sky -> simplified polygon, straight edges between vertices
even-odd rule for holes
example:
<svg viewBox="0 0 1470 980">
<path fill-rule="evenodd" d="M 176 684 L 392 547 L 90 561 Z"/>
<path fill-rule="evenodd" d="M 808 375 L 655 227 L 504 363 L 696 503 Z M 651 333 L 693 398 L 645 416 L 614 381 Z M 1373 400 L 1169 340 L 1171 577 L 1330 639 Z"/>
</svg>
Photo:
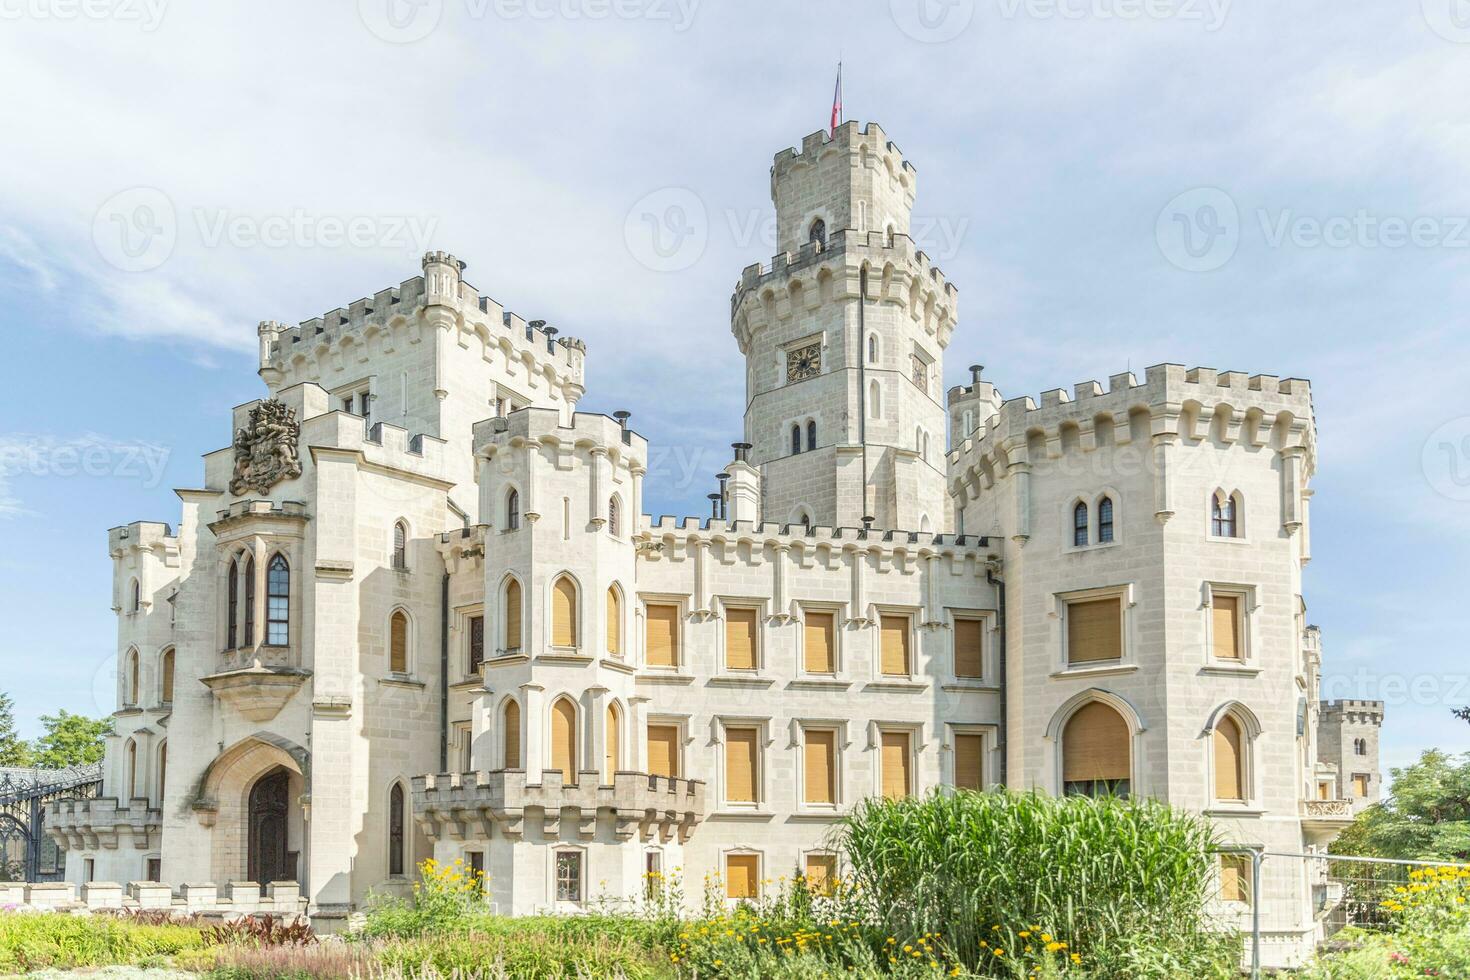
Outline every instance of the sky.
<svg viewBox="0 0 1470 980">
<path fill-rule="evenodd" d="M 201 483 L 200 455 L 229 444 L 229 407 L 258 397 L 256 323 L 307 320 L 415 275 L 425 249 L 452 250 L 479 291 L 588 343 L 586 411 L 626 410 L 655 447 L 645 509 L 696 516 L 741 429 L 743 368 L 729 329 L 729 296 L 742 268 L 774 253 L 768 174 L 773 154 L 828 124 L 836 63 L 844 63 L 844 116 L 879 123 L 919 171 L 915 237 L 960 291 L 960 321 L 945 358 L 946 384 L 963 383 L 973 362 L 1011 398 L 1167 362 L 1311 379 L 1320 435 L 1306 601 L 1325 638 L 1325 695 L 1385 699 L 1384 765 L 1406 765 L 1424 748 L 1470 750 L 1470 730 L 1449 708 L 1470 702 L 1464 573 L 1470 565 L 1470 289 L 1470 10 L 1459 0 L 1366 4 L 1221 0 L 364 0 L 310 5 L 284 0 L 0 0 L 0 334 L 6 343 L 0 401 L 0 688 L 14 696 L 23 734 L 36 735 L 42 712 L 110 712 L 115 635 L 105 529 L 136 520 L 178 521 L 174 489 Z"/>
</svg>

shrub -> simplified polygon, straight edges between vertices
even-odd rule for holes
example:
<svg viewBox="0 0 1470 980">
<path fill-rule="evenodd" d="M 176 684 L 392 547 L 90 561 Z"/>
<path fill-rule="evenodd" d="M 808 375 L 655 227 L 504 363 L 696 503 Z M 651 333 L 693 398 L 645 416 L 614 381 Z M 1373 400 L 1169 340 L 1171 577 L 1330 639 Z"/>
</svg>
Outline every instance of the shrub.
<svg viewBox="0 0 1470 980">
<path fill-rule="evenodd" d="M 1212 830 L 1204 820 L 1153 801 L 1054 797 L 998 791 L 935 793 L 925 798 L 863 801 L 843 825 L 839 840 L 877 923 L 891 936 L 931 936 L 966 968 L 1004 976 L 1012 970 L 1002 961 L 1044 946 L 1041 935 L 1066 944 L 1067 964 L 1110 976 L 1188 975 L 1202 978 L 1234 969 L 1239 953 L 1239 939 L 1213 930 L 1209 914 L 1215 879 Z"/>
<path fill-rule="evenodd" d="M 290 980 L 333 980 L 337 978 L 368 975 L 374 966 L 369 950 L 339 942 L 314 945 L 236 946 L 220 951 L 209 975 L 214 980 L 274 980 L 281 977 Z"/>
<path fill-rule="evenodd" d="M 407 938 L 422 934 L 461 929 L 469 918 L 487 913 L 489 908 L 485 894 L 487 879 L 484 873 L 468 869 L 460 859 L 450 864 L 441 864 L 432 858 L 419 864 L 420 880 L 414 884 L 412 898 L 408 900 L 375 896 L 370 905 L 363 933 L 368 938 L 388 937 Z"/>
</svg>

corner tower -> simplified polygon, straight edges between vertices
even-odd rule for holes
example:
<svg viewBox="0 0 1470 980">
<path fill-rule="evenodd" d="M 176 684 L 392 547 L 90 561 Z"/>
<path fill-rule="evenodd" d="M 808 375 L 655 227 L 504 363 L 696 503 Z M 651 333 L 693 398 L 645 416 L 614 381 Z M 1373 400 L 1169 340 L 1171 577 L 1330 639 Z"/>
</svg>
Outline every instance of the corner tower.
<svg viewBox="0 0 1470 980">
<path fill-rule="evenodd" d="M 747 361 L 746 441 L 751 444 L 749 459 L 762 474 L 762 520 L 857 527 L 869 516 L 879 528 L 940 532 L 951 527 L 945 481 L 946 408 L 944 403 L 942 357 L 956 321 L 957 292 L 909 238 L 917 174 L 878 125 L 848 122 L 831 137 L 819 131 L 776 156 L 770 177 L 780 250 L 769 266 L 747 267 L 732 299 L 732 330 Z"/>
</svg>

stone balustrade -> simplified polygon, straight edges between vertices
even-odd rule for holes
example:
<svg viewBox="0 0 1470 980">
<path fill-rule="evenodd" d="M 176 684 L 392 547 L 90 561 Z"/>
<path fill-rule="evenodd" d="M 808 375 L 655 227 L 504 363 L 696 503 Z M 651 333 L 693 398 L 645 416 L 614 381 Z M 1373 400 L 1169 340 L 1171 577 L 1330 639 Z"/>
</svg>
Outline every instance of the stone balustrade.
<svg viewBox="0 0 1470 980">
<path fill-rule="evenodd" d="M 180 886 L 177 892 L 166 883 L 136 881 L 123 884 L 112 882 L 88 882 L 81 885 L 79 899 L 77 885 L 67 882 L 29 883 L 0 883 L 0 908 L 80 913 L 114 910 L 150 910 L 169 911 L 181 917 L 196 915 L 227 920 L 244 915 L 261 915 L 293 919 L 306 915 L 307 903 L 297 882 L 277 882 L 269 884 L 263 896 L 257 882 L 233 882 L 225 886 L 224 893 L 213 883 L 193 883 Z"/>
<path fill-rule="evenodd" d="M 595 840 L 599 816 L 610 815 L 616 839 L 623 842 L 634 838 L 685 841 L 707 814 L 705 783 L 633 772 L 617 772 L 611 784 L 602 784 L 599 772 L 581 771 L 576 783 L 566 784 L 559 769 L 546 771 L 538 783 L 529 782 L 527 772 L 520 770 L 420 776 L 413 780 L 414 817 L 430 840 L 490 839 L 496 831 L 507 839 L 521 839 L 527 832 L 525 825 L 528 813 L 544 839 L 558 839 L 564 823 L 574 824 L 579 839 Z"/>
<path fill-rule="evenodd" d="M 150 834 L 161 829 L 161 813 L 145 799 L 137 798 L 124 805 L 114 798 L 103 797 L 92 799 L 70 799 L 48 803 L 45 824 L 46 831 L 61 848 L 72 850 L 115 849 L 121 841 L 129 840 L 134 848 L 141 850 L 148 848 Z"/>
</svg>

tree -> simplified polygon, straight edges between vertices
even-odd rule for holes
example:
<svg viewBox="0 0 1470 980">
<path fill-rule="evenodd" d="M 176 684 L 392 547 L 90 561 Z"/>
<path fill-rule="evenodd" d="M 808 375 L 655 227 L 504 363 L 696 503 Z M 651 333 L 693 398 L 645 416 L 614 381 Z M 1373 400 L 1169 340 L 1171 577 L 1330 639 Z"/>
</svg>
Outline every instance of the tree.
<svg viewBox="0 0 1470 980">
<path fill-rule="evenodd" d="M 94 719 L 78 714 L 72 714 L 62 709 L 57 716 L 44 715 L 40 718 L 46 732 L 35 741 L 33 748 L 34 764 L 49 768 L 58 768 L 96 763 L 102 760 L 104 751 L 104 737 L 113 733 L 112 719 Z"/>
<path fill-rule="evenodd" d="M 7 694 L 0 692 L 0 767 L 23 767 L 31 765 L 31 754 L 29 745 L 18 736 L 15 725 L 13 699 Z"/>
<path fill-rule="evenodd" d="M 1332 844 L 1332 853 L 1410 860 L 1470 861 L 1470 754 L 1458 755 L 1429 749 L 1413 766 L 1391 769 L 1393 780 L 1388 799 L 1362 812 L 1354 823 Z"/>
</svg>

